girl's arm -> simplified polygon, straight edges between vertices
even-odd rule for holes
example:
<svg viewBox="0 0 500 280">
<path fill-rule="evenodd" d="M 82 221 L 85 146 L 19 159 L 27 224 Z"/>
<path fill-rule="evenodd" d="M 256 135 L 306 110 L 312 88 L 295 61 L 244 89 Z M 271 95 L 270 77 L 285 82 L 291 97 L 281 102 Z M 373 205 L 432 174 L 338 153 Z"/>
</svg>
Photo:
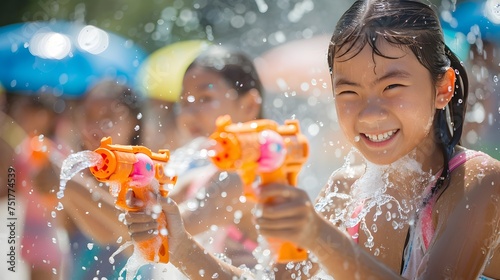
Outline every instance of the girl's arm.
<svg viewBox="0 0 500 280">
<path fill-rule="evenodd" d="M 260 233 L 267 237 L 273 237 L 293 242 L 298 245 L 309 250 L 317 257 L 318 261 L 327 273 L 337 279 L 351 279 L 355 276 L 360 279 L 403 279 L 354 243 L 351 238 L 337 229 L 334 225 L 317 214 L 305 191 L 300 189 L 284 185 L 272 184 L 259 188 L 259 199 L 272 202 L 258 205 L 257 213 L 261 213 L 256 219 Z"/>
<path fill-rule="evenodd" d="M 216 172 L 207 182 L 206 186 L 202 187 L 205 194 L 202 198 L 196 198 L 186 201 L 179 205 L 186 230 L 192 235 L 196 235 L 209 230 L 211 225 L 223 226 L 234 224 L 235 214 L 238 210 L 244 215 L 249 215 L 254 204 L 249 201 L 243 203 L 239 200 L 243 193 L 242 183 L 238 175 L 234 173 L 228 173 L 228 177 L 223 180 L 219 179 L 220 172 Z M 193 202 L 197 204 L 195 209 L 190 209 L 190 206 Z"/>
<path fill-rule="evenodd" d="M 205 251 L 203 247 L 194 240 L 184 227 L 180 213 L 176 203 L 168 197 L 166 198 L 160 197 L 159 202 L 166 216 L 169 244 L 170 262 L 180 270 L 190 279 L 230 279 L 239 279 L 245 272 L 226 263 Z M 130 235 L 134 241 L 143 241 L 152 237 L 157 227 L 156 221 L 148 214 L 141 212 L 130 212 L 126 215 L 126 219 L 129 229 Z M 134 205 L 135 201 L 129 201 L 130 205 Z"/>
</svg>

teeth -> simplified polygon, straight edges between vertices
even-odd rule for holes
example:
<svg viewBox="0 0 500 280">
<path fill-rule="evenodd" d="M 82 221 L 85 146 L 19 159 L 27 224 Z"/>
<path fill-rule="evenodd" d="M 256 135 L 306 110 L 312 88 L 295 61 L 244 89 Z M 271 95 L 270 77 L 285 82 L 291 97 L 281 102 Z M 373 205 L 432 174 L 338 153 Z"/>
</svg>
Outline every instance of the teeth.
<svg viewBox="0 0 500 280">
<path fill-rule="evenodd" d="M 382 134 L 376 134 L 378 135 L 372 134 L 363 134 L 372 141 L 375 142 L 380 142 L 388 140 L 397 130 L 393 130 L 393 131 L 386 132 Z"/>
</svg>

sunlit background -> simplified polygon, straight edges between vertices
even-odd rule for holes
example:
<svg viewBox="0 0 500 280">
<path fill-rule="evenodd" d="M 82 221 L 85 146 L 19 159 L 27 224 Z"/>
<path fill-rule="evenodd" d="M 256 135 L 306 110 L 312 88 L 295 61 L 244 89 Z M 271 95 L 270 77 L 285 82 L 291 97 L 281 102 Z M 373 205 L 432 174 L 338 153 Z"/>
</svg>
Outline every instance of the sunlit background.
<svg viewBox="0 0 500 280">
<path fill-rule="evenodd" d="M 89 86 L 105 75 L 125 84 L 134 82 L 141 63 L 152 53 L 170 44 L 185 40 L 204 40 L 242 50 L 253 58 L 265 88 L 263 115 L 280 123 L 289 118 L 299 119 L 303 134 L 307 135 L 311 148 L 310 158 L 300 174 L 300 186 L 306 189 L 311 198 L 315 197 L 332 172 L 344 163 L 344 158 L 350 149 L 342 135 L 337 122 L 326 59 L 329 38 L 340 16 L 354 1 L 344 0 L 67 0 L 2 0 L 0 7 L 0 95 L 2 87 L 16 93 L 34 91 L 48 93 L 55 98 L 50 105 L 57 115 L 70 108 L 70 103 L 61 99 L 77 99 L 86 92 Z M 500 160 L 500 0 L 428 0 L 429 5 L 434 6 L 442 21 L 446 42 L 468 69 L 470 85 L 466 123 L 461 145 L 481 150 Z M 136 119 L 141 119 L 146 112 L 139 112 Z M 82 131 L 73 131 L 75 135 Z"/>
</svg>

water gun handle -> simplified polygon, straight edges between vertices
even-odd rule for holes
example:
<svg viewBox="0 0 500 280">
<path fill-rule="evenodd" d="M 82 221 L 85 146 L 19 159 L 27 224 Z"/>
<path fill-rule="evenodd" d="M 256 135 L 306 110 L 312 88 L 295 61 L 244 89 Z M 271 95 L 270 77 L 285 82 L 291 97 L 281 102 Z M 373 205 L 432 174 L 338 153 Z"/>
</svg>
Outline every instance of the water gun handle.
<svg viewBox="0 0 500 280">
<path fill-rule="evenodd" d="M 136 242 L 137 245 L 143 257 L 147 260 L 151 262 L 169 263 L 169 252 L 168 254 L 169 247 L 168 238 L 166 234 L 167 223 L 165 214 L 162 211 L 156 220 L 158 224 L 157 231 L 158 231 L 158 235 L 144 241 Z M 142 201 L 146 202 L 150 199 L 149 195 L 150 195 L 149 191 L 145 188 L 132 188 L 136 197 Z M 128 208 L 121 208 L 131 212 L 136 212 L 143 211 L 145 208 L 134 208 L 126 207 Z M 125 198 L 125 193 L 121 193 L 126 191 L 127 188 L 122 187 L 119 196 Z M 165 193 L 159 195 L 166 197 Z M 117 206 L 119 206 L 118 199 L 117 201 Z"/>
<path fill-rule="evenodd" d="M 294 243 L 274 238 L 266 238 L 271 248 L 272 252 L 274 252 L 276 256 L 276 262 L 280 263 L 297 262 L 304 261 L 308 259 L 308 251 L 298 246 Z M 296 187 L 296 178 L 297 174 L 288 174 L 288 179 L 281 182 L 275 178 L 286 178 L 285 175 L 287 174 L 278 174 L 283 170 L 276 170 L 274 174 L 270 173 L 265 173 L 261 174 L 261 181 L 263 185 L 270 182 L 279 183 L 283 183 L 291 185 Z M 270 202 L 272 201 L 265 201 L 262 203 Z"/>
</svg>

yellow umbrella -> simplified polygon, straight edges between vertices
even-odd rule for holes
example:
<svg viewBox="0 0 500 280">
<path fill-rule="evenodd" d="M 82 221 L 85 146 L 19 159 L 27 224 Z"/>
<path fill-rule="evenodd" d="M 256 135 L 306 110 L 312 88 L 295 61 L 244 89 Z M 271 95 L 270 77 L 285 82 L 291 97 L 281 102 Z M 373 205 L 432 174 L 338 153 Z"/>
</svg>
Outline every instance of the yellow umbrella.
<svg viewBox="0 0 500 280">
<path fill-rule="evenodd" d="M 206 47 L 210 45 L 209 41 L 199 40 L 190 40 L 186 41 L 182 41 L 171 44 L 157 50 L 148 56 L 148 57 L 141 66 L 138 75 L 138 85 L 148 97 L 171 102 L 176 102 L 180 95 L 182 88 L 182 83 L 183 77 L 187 68 L 194 60 Z"/>
</svg>

